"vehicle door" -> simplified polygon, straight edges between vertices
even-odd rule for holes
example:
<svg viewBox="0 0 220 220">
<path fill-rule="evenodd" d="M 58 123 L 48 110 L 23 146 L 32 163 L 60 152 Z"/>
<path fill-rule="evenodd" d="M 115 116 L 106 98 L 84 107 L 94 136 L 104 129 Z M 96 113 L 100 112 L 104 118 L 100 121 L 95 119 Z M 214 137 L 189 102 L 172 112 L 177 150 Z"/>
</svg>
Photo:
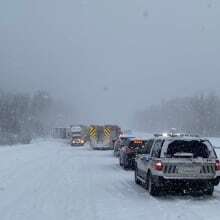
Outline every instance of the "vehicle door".
<svg viewBox="0 0 220 220">
<path fill-rule="evenodd" d="M 152 148 L 148 163 L 148 165 L 147 170 L 148 168 L 151 169 L 151 173 L 153 170 L 150 168 L 154 167 L 154 163 L 159 159 L 160 159 L 162 150 L 162 147 L 165 141 L 166 140 L 161 139 L 157 139 L 154 143 L 153 147 Z"/>
<path fill-rule="evenodd" d="M 150 159 L 150 155 L 151 151 L 154 141 L 154 139 L 149 139 L 151 140 L 146 141 L 145 146 L 143 150 L 138 152 L 136 161 L 138 164 L 137 163 L 139 173 L 137 174 L 144 178 L 146 174 L 145 175 L 146 171 L 146 167 Z"/>
</svg>

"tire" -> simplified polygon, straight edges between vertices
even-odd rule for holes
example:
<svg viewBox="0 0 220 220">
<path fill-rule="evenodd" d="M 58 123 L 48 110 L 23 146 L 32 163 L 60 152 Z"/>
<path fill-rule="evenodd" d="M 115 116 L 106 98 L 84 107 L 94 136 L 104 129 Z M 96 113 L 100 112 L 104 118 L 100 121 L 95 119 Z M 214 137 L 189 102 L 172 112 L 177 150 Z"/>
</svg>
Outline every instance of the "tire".
<svg viewBox="0 0 220 220">
<path fill-rule="evenodd" d="M 116 151 L 114 147 L 113 151 L 113 155 L 116 156 Z"/>
<path fill-rule="evenodd" d="M 144 185 L 143 185 L 146 190 L 148 190 L 149 186 L 149 179 L 148 181 L 149 177 L 149 174 L 146 174 Z"/>
<path fill-rule="evenodd" d="M 156 186 L 156 185 L 153 180 L 151 173 L 150 172 L 147 179 L 148 181 L 148 190 L 150 195 L 156 197 L 154 196 L 158 196 L 160 192 L 160 188 Z"/>
<path fill-rule="evenodd" d="M 119 163 L 121 167 L 123 165 L 121 160 L 121 156 L 119 156 Z"/>
<path fill-rule="evenodd" d="M 135 178 L 135 183 L 139 185 L 141 185 L 141 182 L 138 178 L 138 169 L 136 165 L 135 166 L 134 174 Z"/>
<path fill-rule="evenodd" d="M 123 167 L 126 171 L 129 167 L 129 166 L 125 157 L 123 160 Z"/>
<path fill-rule="evenodd" d="M 128 168 L 127 164 L 124 162 L 123 165 L 124 170 L 127 170 Z"/>
<path fill-rule="evenodd" d="M 208 183 L 210 184 L 207 184 L 207 186 L 205 190 L 205 194 L 211 196 L 213 195 L 214 191 L 214 185 L 212 183 Z"/>
</svg>

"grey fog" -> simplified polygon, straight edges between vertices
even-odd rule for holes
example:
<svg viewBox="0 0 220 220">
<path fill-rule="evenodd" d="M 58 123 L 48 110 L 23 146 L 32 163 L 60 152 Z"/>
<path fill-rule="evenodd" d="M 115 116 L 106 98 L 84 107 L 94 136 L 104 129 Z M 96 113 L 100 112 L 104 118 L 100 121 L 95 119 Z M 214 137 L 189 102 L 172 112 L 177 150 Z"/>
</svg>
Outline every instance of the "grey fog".
<svg viewBox="0 0 220 220">
<path fill-rule="evenodd" d="M 159 0 L 65 0 L 61 1 L 55 0 L 23 0 L 17 1 L 7 0 L 0 0 L 0 87 L 3 91 L 28 93 L 42 90 L 47 91 L 55 97 L 66 102 L 78 111 L 76 122 L 85 123 L 104 123 L 109 122 L 120 123 L 126 126 L 131 124 L 131 120 L 136 111 L 143 110 L 148 106 L 172 98 L 190 96 L 200 92 L 214 92 L 220 95 L 220 64 L 219 60 L 220 54 L 220 2 L 216 0 L 187 0 L 183 1 L 169 0 L 165 1 Z"/>
</svg>

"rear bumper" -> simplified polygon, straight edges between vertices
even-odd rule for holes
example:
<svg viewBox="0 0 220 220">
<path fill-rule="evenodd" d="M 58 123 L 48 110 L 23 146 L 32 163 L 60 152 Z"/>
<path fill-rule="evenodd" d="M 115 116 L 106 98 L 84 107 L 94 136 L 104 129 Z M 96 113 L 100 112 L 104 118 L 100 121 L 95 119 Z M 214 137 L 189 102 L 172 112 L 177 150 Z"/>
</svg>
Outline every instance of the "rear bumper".
<svg viewBox="0 0 220 220">
<path fill-rule="evenodd" d="M 215 178 L 207 179 L 208 178 L 196 179 L 179 179 L 181 178 L 175 179 L 176 178 L 168 179 L 161 176 L 153 176 L 153 180 L 157 186 L 163 187 L 178 186 L 199 186 L 205 184 L 211 183 L 216 186 L 219 184 L 220 180 L 220 178 L 219 177 Z"/>
<path fill-rule="evenodd" d="M 110 147 L 104 147 L 106 146 L 100 147 L 94 146 L 93 149 L 96 150 L 112 150 L 112 148 Z"/>
<path fill-rule="evenodd" d="M 84 144 L 71 144 L 71 146 L 79 147 L 84 146 Z"/>
</svg>

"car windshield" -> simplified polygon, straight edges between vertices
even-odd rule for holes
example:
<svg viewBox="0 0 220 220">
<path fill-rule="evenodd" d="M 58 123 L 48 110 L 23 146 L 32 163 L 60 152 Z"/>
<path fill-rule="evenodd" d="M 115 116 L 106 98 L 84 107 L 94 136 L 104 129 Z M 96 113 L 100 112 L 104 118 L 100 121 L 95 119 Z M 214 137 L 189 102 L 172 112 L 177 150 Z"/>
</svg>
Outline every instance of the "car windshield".
<svg viewBox="0 0 220 220">
<path fill-rule="evenodd" d="M 167 149 L 167 156 L 172 157 L 174 157 L 178 155 L 190 155 L 190 154 L 195 158 L 201 157 L 204 158 L 209 158 L 210 154 L 210 151 L 206 143 L 202 141 L 193 140 L 191 141 L 180 140 L 176 140 L 169 144 L 169 145 Z"/>
<path fill-rule="evenodd" d="M 75 136 L 71 139 L 81 139 L 81 136 Z"/>
</svg>

